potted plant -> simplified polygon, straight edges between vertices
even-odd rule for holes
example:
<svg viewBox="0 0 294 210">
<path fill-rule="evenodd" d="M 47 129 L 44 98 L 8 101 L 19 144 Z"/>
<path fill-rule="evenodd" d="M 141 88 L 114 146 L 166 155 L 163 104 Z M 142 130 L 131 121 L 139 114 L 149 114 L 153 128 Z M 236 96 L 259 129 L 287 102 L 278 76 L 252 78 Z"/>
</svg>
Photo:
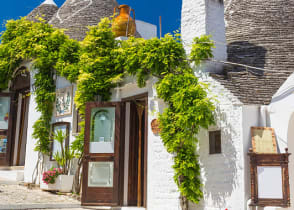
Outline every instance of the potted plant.
<svg viewBox="0 0 294 210">
<path fill-rule="evenodd" d="M 74 175 L 70 175 L 70 171 L 71 161 L 74 157 L 74 152 L 69 147 L 65 146 L 64 141 L 65 143 L 66 135 L 61 131 L 63 130 L 57 130 L 54 134 L 54 140 L 55 140 L 59 143 L 61 147 L 61 151 L 59 152 L 57 151 L 53 156 L 61 170 L 61 174 L 57 177 L 57 187 L 60 192 L 71 192 L 73 183 Z"/>
<path fill-rule="evenodd" d="M 42 178 L 42 182 L 40 184 L 40 188 L 46 190 L 52 191 L 56 191 L 57 190 L 57 186 L 56 179 L 62 172 L 63 171 L 59 168 L 53 168 L 53 167 L 49 170 L 44 172 Z"/>
<path fill-rule="evenodd" d="M 70 171 L 71 161 L 74 157 L 74 152 L 68 147 L 64 144 L 66 138 L 66 134 L 64 134 L 62 130 L 57 130 L 53 135 L 53 139 L 57 141 L 60 145 L 60 152 L 58 151 L 54 154 L 53 155 L 54 160 L 57 162 L 58 168 L 53 168 L 43 173 L 43 177 L 40 186 L 41 189 L 46 190 L 56 191 L 57 190 L 61 192 L 71 192 L 73 183 L 74 175 L 70 175 Z"/>
</svg>

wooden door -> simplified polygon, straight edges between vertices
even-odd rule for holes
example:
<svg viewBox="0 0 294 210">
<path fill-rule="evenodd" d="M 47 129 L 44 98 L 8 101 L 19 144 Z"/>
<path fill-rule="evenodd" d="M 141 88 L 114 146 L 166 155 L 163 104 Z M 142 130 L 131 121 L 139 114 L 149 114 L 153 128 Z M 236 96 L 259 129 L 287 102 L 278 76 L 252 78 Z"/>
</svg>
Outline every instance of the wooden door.
<svg viewBox="0 0 294 210">
<path fill-rule="evenodd" d="M 6 166 L 10 165 L 11 161 L 12 153 L 11 155 L 12 147 L 12 139 L 11 135 L 12 125 L 12 115 L 13 111 L 12 100 L 12 94 L 8 93 L 0 93 L 0 166 Z"/>
<path fill-rule="evenodd" d="M 117 206 L 121 204 L 122 196 L 120 190 L 121 183 L 118 182 L 121 178 L 122 174 L 120 174 L 120 162 L 122 162 L 119 157 L 123 158 L 120 153 L 121 147 L 121 121 L 122 123 L 121 115 L 121 103 L 103 102 L 90 102 L 86 104 L 85 144 L 84 153 L 85 151 L 85 159 L 83 163 L 83 174 L 82 205 L 94 205 L 103 206 L 107 205 L 112 206 Z"/>
<path fill-rule="evenodd" d="M 147 158 L 146 150 L 147 134 L 146 136 L 147 116 L 147 98 L 143 98 L 143 99 L 136 101 L 135 100 L 130 102 L 130 128 L 129 157 L 128 180 L 128 206 L 135 206 L 142 207 L 142 206 L 146 207 L 146 187 L 145 183 L 147 176 L 146 169 L 147 165 L 146 162 Z"/>
</svg>

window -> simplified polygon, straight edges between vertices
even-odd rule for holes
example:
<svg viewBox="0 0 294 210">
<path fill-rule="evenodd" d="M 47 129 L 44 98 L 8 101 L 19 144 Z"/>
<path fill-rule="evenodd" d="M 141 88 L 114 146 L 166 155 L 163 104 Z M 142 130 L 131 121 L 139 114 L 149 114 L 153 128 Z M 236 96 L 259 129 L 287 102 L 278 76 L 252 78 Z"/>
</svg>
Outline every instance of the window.
<svg viewBox="0 0 294 210">
<path fill-rule="evenodd" d="M 219 130 L 215 131 L 209 131 L 209 154 L 217 154 L 221 153 L 221 131 Z"/>
<path fill-rule="evenodd" d="M 79 112 L 75 105 L 74 104 L 74 109 L 72 121 L 72 135 L 76 136 L 81 132 L 81 128 L 80 123 L 82 120 L 80 116 Z"/>
<path fill-rule="evenodd" d="M 51 150 L 50 160 L 53 161 L 54 161 L 54 156 L 57 152 L 60 153 L 61 153 L 61 146 L 59 142 L 54 139 L 53 135 L 59 130 L 61 130 L 65 135 L 65 140 L 63 144 L 63 148 L 66 149 L 70 148 L 69 147 L 69 131 L 70 123 L 66 122 L 57 122 L 53 124 L 52 125 L 52 129 L 51 133 L 52 137 Z"/>
</svg>

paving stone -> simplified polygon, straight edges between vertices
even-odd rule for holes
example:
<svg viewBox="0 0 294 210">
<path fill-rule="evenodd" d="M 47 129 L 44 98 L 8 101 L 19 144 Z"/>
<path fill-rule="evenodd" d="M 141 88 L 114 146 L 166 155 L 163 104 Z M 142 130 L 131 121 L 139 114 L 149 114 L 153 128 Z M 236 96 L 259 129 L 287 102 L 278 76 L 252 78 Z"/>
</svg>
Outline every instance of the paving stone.
<svg viewBox="0 0 294 210">
<path fill-rule="evenodd" d="M 0 184 L 0 209 L 33 209 L 40 208 L 44 209 L 49 208 L 53 209 L 54 208 L 69 208 L 74 209 L 80 206 L 80 202 L 66 195 L 61 195 L 55 194 L 48 192 L 43 191 L 39 189 L 29 189 L 26 187 L 18 185 L 14 185 Z"/>
</svg>

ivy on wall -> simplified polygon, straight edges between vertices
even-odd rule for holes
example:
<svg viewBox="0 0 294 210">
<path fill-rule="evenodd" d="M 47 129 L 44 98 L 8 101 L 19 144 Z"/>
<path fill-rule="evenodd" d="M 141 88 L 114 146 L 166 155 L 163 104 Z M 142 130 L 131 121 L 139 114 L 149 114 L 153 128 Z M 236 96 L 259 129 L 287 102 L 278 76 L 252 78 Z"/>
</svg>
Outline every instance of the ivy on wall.
<svg viewBox="0 0 294 210">
<path fill-rule="evenodd" d="M 144 87 L 150 75 L 159 79 L 156 85 L 158 97 L 162 99 L 169 105 L 159 117 L 161 131 L 160 135 L 168 152 L 174 155 L 174 166 L 175 174 L 174 178 L 182 195 L 192 202 L 198 203 L 202 196 L 200 176 L 200 168 L 197 158 L 196 149 L 198 140 L 197 135 L 201 127 L 205 128 L 214 123 L 213 113 L 214 107 L 206 92 L 206 87 L 197 80 L 190 66 L 193 61 L 197 66 L 202 61 L 212 57 L 212 50 L 213 44 L 207 35 L 194 39 L 191 56 L 187 58 L 179 33 L 175 35 L 167 34 L 162 39 L 155 38 L 148 40 L 137 38 L 130 38 L 125 41 L 119 41 L 115 39 L 110 26 L 111 22 L 108 18 L 102 19 L 97 26 L 90 27 L 90 31 L 82 42 L 78 42 L 69 38 L 62 31 L 42 22 L 31 22 L 24 19 L 7 21 L 6 30 L 1 36 L 0 55 L 0 89 L 7 89 L 8 81 L 12 79 L 13 71 L 25 60 L 33 62 L 35 82 L 37 109 L 42 115 L 35 124 L 33 137 L 37 139 L 36 150 L 48 155 L 49 149 L 49 136 L 50 124 L 55 96 L 55 85 L 54 76 L 59 75 L 77 84 L 75 103 L 79 110 L 81 117 L 84 118 L 86 102 L 94 100 L 97 95 L 101 96 L 104 101 L 109 100 L 111 95 L 111 89 L 119 84 L 123 77 L 130 75 L 135 76 L 139 87 Z M 83 155 L 84 127 L 84 120 L 81 124 L 81 132 L 72 145 L 79 155 Z"/>
</svg>

